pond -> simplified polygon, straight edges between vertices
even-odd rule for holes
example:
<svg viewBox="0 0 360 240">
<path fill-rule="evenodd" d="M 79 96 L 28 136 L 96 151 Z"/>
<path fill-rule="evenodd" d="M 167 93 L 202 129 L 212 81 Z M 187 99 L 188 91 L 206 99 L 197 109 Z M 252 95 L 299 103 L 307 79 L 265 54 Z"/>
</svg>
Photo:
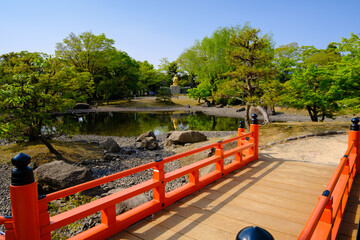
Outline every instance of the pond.
<svg viewBox="0 0 360 240">
<path fill-rule="evenodd" d="M 193 112 L 189 113 L 179 112 L 157 112 L 153 113 L 143 112 L 99 112 L 80 115 L 65 115 L 63 119 L 65 125 L 69 126 L 72 130 L 73 134 L 96 135 L 127 136 L 137 136 L 150 130 L 152 130 L 156 135 L 175 130 L 179 130 L 220 131 L 237 131 L 238 126 L 241 119 L 239 118 L 213 116 L 204 114 L 200 112 Z"/>
</svg>

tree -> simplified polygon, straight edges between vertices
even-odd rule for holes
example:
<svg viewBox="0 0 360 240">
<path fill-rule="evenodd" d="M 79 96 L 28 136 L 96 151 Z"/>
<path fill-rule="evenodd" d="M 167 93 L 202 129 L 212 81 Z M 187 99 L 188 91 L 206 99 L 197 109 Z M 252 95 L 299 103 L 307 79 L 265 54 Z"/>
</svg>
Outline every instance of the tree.
<svg viewBox="0 0 360 240">
<path fill-rule="evenodd" d="M 341 99 L 343 90 L 341 84 L 337 84 L 334 78 L 334 74 L 337 68 L 335 63 L 341 61 L 341 57 L 336 48 L 335 49 L 331 43 L 327 49 L 317 49 L 312 46 L 301 47 L 302 51 L 300 54 L 301 61 L 298 63 L 290 80 L 285 83 L 286 91 L 282 98 L 282 101 L 285 105 L 299 109 L 305 109 L 307 110 L 312 121 L 323 121 L 326 117 L 333 118 L 336 112 L 340 111 L 340 107 L 338 103 Z"/>
<path fill-rule="evenodd" d="M 196 81 L 203 84 L 200 86 L 211 86 L 211 97 L 214 97 L 217 90 L 217 85 L 221 80 L 225 79 L 224 74 L 225 73 L 230 70 L 230 66 L 226 62 L 226 53 L 230 47 L 229 41 L 232 34 L 238 30 L 238 27 L 232 27 L 228 28 L 226 27 L 217 29 L 210 37 L 205 37 L 200 41 L 196 41 L 194 45 L 183 52 L 178 60 L 179 66 L 181 70 L 187 73 L 191 76 L 196 76 L 195 82 Z M 188 96 L 194 95 L 192 94 Z"/>
<path fill-rule="evenodd" d="M 89 72 L 92 76 L 94 80 L 96 92 L 96 97 L 100 98 L 98 89 L 99 85 L 104 79 L 104 69 L 110 64 L 114 54 L 115 50 L 114 44 L 114 40 L 106 38 L 105 34 L 95 35 L 90 32 L 85 32 L 77 36 L 73 33 L 70 33 L 68 37 L 62 40 L 64 41 L 56 44 L 56 49 L 55 53 L 58 58 L 65 60 L 79 72 Z"/>
<path fill-rule="evenodd" d="M 86 88 L 79 85 L 78 78 L 86 79 L 86 75 L 79 75 L 75 73 L 65 64 L 60 60 L 56 58 L 51 58 L 44 54 L 38 53 L 21 52 L 8 54 L 0 56 L 0 69 L 3 69 L 4 74 L 0 79 L 0 136 L 10 140 L 39 140 L 47 146 L 50 152 L 54 153 L 59 159 L 64 159 L 60 153 L 56 151 L 45 136 L 51 135 L 58 131 L 64 130 L 61 123 L 54 115 L 74 106 L 75 100 L 86 99 L 86 95 L 78 95 L 78 92 L 86 91 L 91 93 L 92 89 L 90 85 Z M 91 76 L 87 77 L 86 82 L 92 82 Z"/>
<path fill-rule="evenodd" d="M 319 116 L 322 122 L 326 117 L 332 118 L 336 112 L 340 109 L 336 102 L 340 97 L 341 90 L 338 85 L 334 84 L 332 77 L 332 73 L 330 69 L 326 67 L 317 67 L 314 63 L 304 69 L 298 69 L 294 72 L 293 76 L 285 85 L 287 89 L 287 94 L 284 96 L 283 103 L 289 106 L 299 109 L 305 109 L 307 110 L 312 121 L 320 121 Z"/>
<path fill-rule="evenodd" d="M 359 34 L 354 34 L 352 32 L 349 38 L 342 38 L 342 42 L 337 44 L 339 52 L 343 55 L 341 61 L 336 63 L 336 70 L 334 74 L 334 80 L 336 85 L 341 86 L 343 99 L 339 103 L 340 106 L 345 109 L 349 109 L 355 114 L 360 112 L 360 98 L 359 94 L 360 90 L 360 81 L 359 83 L 360 75 L 360 38 Z"/>
<path fill-rule="evenodd" d="M 98 89 L 98 95 L 101 96 L 104 100 L 108 101 L 111 99 L 115 99 L 130 98 L 131 92 L 135 92 L 138 88 L 137 86 L 140 74 L 139 70 L 140 66 L 138 62 L 133 59 L 125 52 L 116 50 L 111 53 L 110 60 L 108 64 L 103 68 L 102 74 L 102 80 L 99 84 Z"/>
<path fill-rule="evenodd" d="M 227 60 L 229 65 L 233 68 L 226 74 L 228 76 L 236 81 L 237 87 L 245 96 L 246 106 L 246 119 L 250 120 L 250 107 L 253 106 L 258 108 L 264 117 L 264 123 L 269 122 L 269 117 L 267 112 L 264 107 L 268 105 L 267 104 L 262 97 L 266 88 L 270 80 L 274 78 L 275 72 L 272 63 L 274 52 L 273 43 L 271 37 L 267 35 L 260 36 L 260 29 L 255 29 L 246 24 L 241 30 L 232 35 L 230 41 L 231 51 L 227 51 Z"/>
<path fill-rule="evenodd" d="M 300 60 L 300 49 L 297 43 L 294 42 L 286 45 L 282 45 L 275 49 L 274 63 L 276 68 L 277 68 L 278 72 L 275 77 L 280 83 L 284 83 L 289 80 L 290 80 L 291 76 L 291 75 L 298 64 Z"/>
<path fill-rule="evenodd" d="M 139 68 L 140 74 L 138 84 L 138 88 L 143 92 L 149 92 L 149 91 L 153 92 L 157 92 L 160 88 L 162 86 L 168 86 L 167 83 L 167 76 L 163 73 L 154 69 L 154 66 L 146 61 L 142 62 L 138 62 L 140 66 L 140 70 Z"/>
</svg>

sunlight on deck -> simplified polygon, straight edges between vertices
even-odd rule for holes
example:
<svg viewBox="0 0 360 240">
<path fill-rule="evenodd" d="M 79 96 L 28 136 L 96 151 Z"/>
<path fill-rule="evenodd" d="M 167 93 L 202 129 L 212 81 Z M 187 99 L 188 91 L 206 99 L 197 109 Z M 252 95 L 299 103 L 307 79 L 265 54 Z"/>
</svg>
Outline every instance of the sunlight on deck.
<svg viewBox="0 0 360 240">
<path fill-rule="evenodd" d="M 267 230 L 277 239 L 296 239 L 300 233 L 316 204 L 319 196 L 330 179 L 336 167 L 323 164 L 308 163 L 297 161 L 291 161 L 267 158 L 260 158 L 261 160 L 253 162 L 229 175 L 209 185 L 203 189 L 181 200 L 159 212 L 131 226 L 127 229 L 108 239 L 114 240 L 119 239 L 235 239 L 236 235 L 242 228 L 253 225 L 261 227 Z"/>
</svg>

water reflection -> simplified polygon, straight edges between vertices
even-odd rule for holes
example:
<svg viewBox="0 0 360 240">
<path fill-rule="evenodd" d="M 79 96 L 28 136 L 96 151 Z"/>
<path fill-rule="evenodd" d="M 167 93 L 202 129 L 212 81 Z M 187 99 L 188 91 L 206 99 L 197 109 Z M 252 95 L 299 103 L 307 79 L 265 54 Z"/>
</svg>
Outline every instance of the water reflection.
<svg viewBox="0 0 360 240">
<path fill-rule="evenodd" d="M 91 113 L 84 115 L 66 115 L 63 120 L 65 125 L 70 125 L 73 130 L 73 134 L 88 134 L 101 135 L 124 136 L 137 136 L 147 131 L 152 130 L 156 135 L 170 131 L 177 130 L 181 131 L 186 130 L 217 131 L 236 131 L 238 124 L 241 119 L 237 118 L 222 117 L 207 115 L 200 112 L 185 113 L 183 112 L 161 112 L 151 113 L 139 112 L 135 113 L 131 112 L 100 112 L 98 113 Z"/>
</svg>

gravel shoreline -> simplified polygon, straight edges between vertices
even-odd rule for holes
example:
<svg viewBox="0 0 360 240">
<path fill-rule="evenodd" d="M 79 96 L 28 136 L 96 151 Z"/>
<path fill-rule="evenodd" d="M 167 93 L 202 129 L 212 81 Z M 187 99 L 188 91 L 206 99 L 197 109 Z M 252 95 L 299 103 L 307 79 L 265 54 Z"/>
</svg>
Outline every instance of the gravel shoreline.
<svg viewBox="0 0 360 240">
<path fill-rule="evenodd" d="M 63 136 L 56 138 L 56 140 L 71 142 L 94 142 L 99 144 L 105 141 L 108 137 L 112 137 L 119 145 L 122 149 L 122 151 L 119 155 L 116 160 L 106 161 L 103 159 L 89 159 L 82 161 L 84 162 L 73 164 L 85 167 L 91 170 L 95 178 L 99 178 L 105 176 L 151 162 L 163 158 L 170 156 L 175 154 L 174 149 L 162 146 L 166 139 L 166 134 L 161 134 L 156 136 L 161 148 L 152 151 L 138 148 L 136 144 L 136 137 L 123 137 L 109 136 L 87 135 L 75 135 L 71 137 Z M 11 171 L 14 166 L 7 164 L 0 164 L 0 174 L 1 178 L 0 187 L 0 215 L 11 215 L 11 207 L 10 202 L 9 187 L 11 179 Z M 127 188 L 145 181 L 152 178 L 152 170 L 150 169 L 137 174 L 136 174 L 108 183 L 101 185 L 103 192 L 103 196 L 110 190 L 118 188 Z M 236 131 L 203 131 L 201 132 L 209 138 L 218 137 L 225 137 L 236 134 Z M 186 183 L 185 177 L 183 177 L 166 184 L 166 192 L 179 187 Z M 180 162 L 177 160 L 165 165 L 165 172 L 169 172 L 181 167 Z M 89 217 L 84 220 L 86 225 L 91 226 L 95 224 L 94 217 Z M 146 196 L 151 200 L 152 192 L 146 192 Z M 3 226 L 0 226 L 0 231 L 4 231 Z M 128 155 L 129 150 L 133 152 Z M 77 231 L 72 233 L 72 234 L 76 234 Z"/>
</svg>

